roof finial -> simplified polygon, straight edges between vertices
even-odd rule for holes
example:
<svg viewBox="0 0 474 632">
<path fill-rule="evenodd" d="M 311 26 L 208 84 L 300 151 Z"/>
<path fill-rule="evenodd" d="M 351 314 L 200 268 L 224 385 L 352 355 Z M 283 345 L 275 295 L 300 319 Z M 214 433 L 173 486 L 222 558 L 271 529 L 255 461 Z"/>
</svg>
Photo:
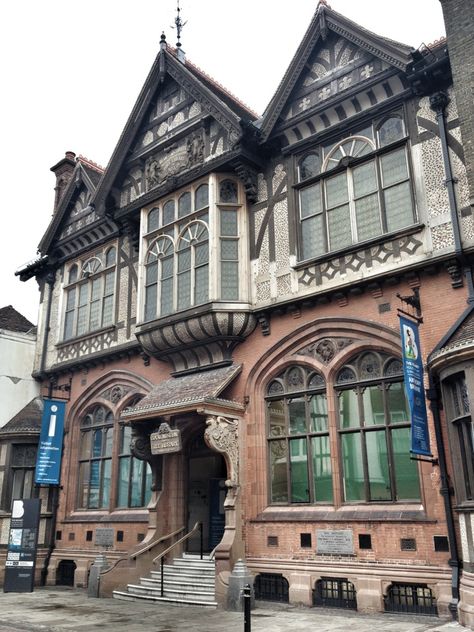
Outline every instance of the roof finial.
<svg viewBox="0 0 474 632">
<path fill-rule="evenodd" d="M 166 44 L 166 37 L 164 31 L 163 31 L 161 35 L 160 44 L 160 49 L 165 49 L 167 45 Z"/>
<path fill-rule="evenodd" d="M 183 23 L 180 16 L 180 11 L 179 0 L 177 0 L 177 15 L 174 21 L 177 33 L 177 41 L 176 46 L 178 50 L 181 48 L 181 32 L 184 27 L 186 23 L 186 22 Z"/>
</svg>

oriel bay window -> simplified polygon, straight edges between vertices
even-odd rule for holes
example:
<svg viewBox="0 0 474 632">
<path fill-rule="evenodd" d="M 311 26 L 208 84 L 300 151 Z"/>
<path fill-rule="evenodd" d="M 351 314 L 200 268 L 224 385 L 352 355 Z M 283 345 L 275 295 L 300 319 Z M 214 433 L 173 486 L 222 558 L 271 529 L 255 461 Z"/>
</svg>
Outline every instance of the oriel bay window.
<svg viewBox="0 0 474 632">
<path fill-rule="evenodd" d="M 299 215 L 300 243 L 299 259 L 304 260 L 341 250 L 402 229 L 415 224 L 415 207 L 411 183 L 408 146 L 402 112 L 396 112 L 371 125 L 357 130 L 338 141 L 315 147 L 297 159 L 297 177 L 296 192 Z"/>
<path fill-rule="evenodd" d="M 147 321 L 214 300 L 246 300 L 239 286 L 239 261 L 243 259 L 242 250 L 246 241 L 241 239 L 244 220 L 242 216 L 242 194 L 237 181 L 231 178 L 212 175 L 207 181 L 197 183 L 188 190 L 177 192 L 145 212 L 143 216 L 144 229 L 144 281 L 143 320 Z"/>
<path fill-rule="evenodd" d="M 301 365 L 292 365 L 272 379 L 266 389 L 269 501 L 276 504 L 382 502 L 420 501 L 420 491 L 417 464 L 410 459 L 410 418 L 404 390 L 402 366 L 399 359 L 383 352 L 366 352 L 360 354 L 333 373 L 334 381 L 327 382 L 318 371 Z M 335 402 L 329 407 L 328 400 Z"/>
</svg>

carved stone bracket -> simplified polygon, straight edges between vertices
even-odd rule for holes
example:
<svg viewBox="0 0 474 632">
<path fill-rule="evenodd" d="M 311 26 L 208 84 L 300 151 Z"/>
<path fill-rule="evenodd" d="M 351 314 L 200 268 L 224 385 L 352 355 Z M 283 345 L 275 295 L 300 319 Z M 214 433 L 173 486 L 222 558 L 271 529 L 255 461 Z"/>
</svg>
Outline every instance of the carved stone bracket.
<svg viewBox="0 0 474 632">
<path fill-rule="evenodd" d="M 226 484 L 228 488 L 228 500 L 235 498 L 239 482 L 239 457 L 238 434 L 238 421 L 221 416 L 209 416 L 206 420 L 207 427 L 204 434 L 205 441 L 209 447 L 223 454 L 227 465 L 228 477 Z"/>
<path fill-rule="evenodd" d="M 451 278 L 451 284 L 453 288 L 458 288 L 463 287 L 463 278 L 462 269 L 460 265 L 457 261 L 448 261 L 445 265 L 447 271 Z"/>
<path fill-rule="evenodd" d="M 237 173 L 244 186 L 246 195 L 248 200 L 251 204 L 255 203 L 257 201 L 258 193 L 258 175 L 256 171 L 248 166 L 243 164 L 239 164 L 236 168 Z"/>
</svg>

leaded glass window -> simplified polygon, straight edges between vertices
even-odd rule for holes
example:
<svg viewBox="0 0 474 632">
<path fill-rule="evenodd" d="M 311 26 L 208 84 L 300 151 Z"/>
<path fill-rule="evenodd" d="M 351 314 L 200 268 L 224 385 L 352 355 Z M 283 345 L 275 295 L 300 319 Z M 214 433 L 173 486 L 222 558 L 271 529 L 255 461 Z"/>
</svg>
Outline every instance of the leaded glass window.
<svg viewBox="0 0 474 632">
<path fill-rule="evenodd" d="M 117 507 L 142 507 L 147 505 L 151 497 L 151 470 L 150 466 L 146 461 L 140 460 L 131 455 L 130 451 L 131 435 L 131 426 L 120 425 L 120 432 L 119 461 L 119 477 L 117 495 Z"/>
<path fill-rule="evenodd" d="M 65 305 L 63 334 L 65 340 L 88 333 L 112 324 L 114 320 L 114 306 L 116 263 L 116 249 L 113 245 L 105 251 L 87 259 L 81 263 L 80 274 L 78 264 L 73 264 L 67 274 L 68 283 L 65 294 Z"/>
<path fill-rule="evenodd" d="M 327 403 L 324 378 L 319 374 L 304 367 L 294 365 L 279 374 L 268 386 L 266 399 L 267 411 L 267 437 L 269 453 L 270 487 L 271 503 L 333 503 L 333 490 L 329 435 Z"/>
<path fill-rule="evenodd" d="M 79 445 L 78 508 L 102 509 L 108 508 L 110 502 L 112 463 L 113 437 L 113 428 L 114 420 L 112 412 L 103 406 L 96 406 L 87 413 L 81 420 L 80 440 Z"/>
<path fill-rule="evenodd" d="M 365 242 L 410 226 L 415 222 L 415 210 L 412 189 L 404 123 L 401 115 L 395 114 L 384 119 L 377 129 L 373 126 L 301 157 L 298 162 L 298 182 L 296 186 L 298 197 L 300 236 L 300 258 L 304 260 L 348 248 L 355 244 Z"/>
<path fill-rule="evenodd" d="M 36 497 L 36 493 L 34 481 L 34 477 L 37 453 L 37 444 L 13 444 L 11 447 L 11 458 L 10 462 L 11 470 L 11 492 L 7 501 L 6 508 L 8 512 L 11 508 L 11 501 L 18 499 L 27 499 Z"/>
<path fill-rule="evenodd" d="M 344 500 L 349 502 L 418 500 L 421 496 L 416 463 L 410 459 L 410 417 L 404 389 L 401 362 L 383 353 L 370 352 L 359 355 L 340 369 L 336 378 L 336 391 L 338 402 L 338 428 L 342 466 Z"/>
</svg>

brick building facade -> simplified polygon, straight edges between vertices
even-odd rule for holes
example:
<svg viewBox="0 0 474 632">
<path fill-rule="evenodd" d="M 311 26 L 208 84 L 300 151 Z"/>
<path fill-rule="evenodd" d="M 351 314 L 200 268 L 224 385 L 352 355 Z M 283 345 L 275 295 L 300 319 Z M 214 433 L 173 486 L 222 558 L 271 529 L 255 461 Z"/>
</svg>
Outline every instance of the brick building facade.
<svg viewBox="0 0 474 632">
<path fill-rule="evenodd" d="M 274 592 L 293 603 L 331 605 L 331 598 L 370 613 L 405 605 L 445 616 L 457 609 L 459 582 L 459 522 L 452 510 L 448 479 L 453 467 L 447 446 L 452 433 L 441 405 L 442 379 L 457 385 L 444 358 L 448 356 L 472 287 L 469 259 L 474 240 L 468 176 L 445 40 L 419 51 L 367 31 L 321 3 L 264 116 L 258 117 L 162 39 L 159 53 L 106 170 L 69 152 L 53 169 L 57 181 L 55 214 L 40 244 L 41 257 L 19 273 L 24 280 L 35 275 L 42 287 L 36 374 L 50 394 L 68 398 L 63 461 L 54 546 L 49 560 L 48 581 L 85 586 L 95 554 L 95 531 L 105 526 L 114 530 L 110 560 L 125 559 L 103 578 L 109 589 L 132 577 L 137 552 L 147 554 L 164 537 L 202 522 L 205 548 L 215 553 L 217 600 L 224 605 L 230 572 L 238 558 L 245 558 L 262 598 Z M 407 306 L 400 298 L 421 300 L 420 340 L 430 401 L 429 426 L 433 460 L 410 460 L 410 417 L 405 399 L 397 308 Z M 156 432 L 167 436 L 179 430 L 182 447 L 161 456 L 153 447 Z M 197 541 L 190 538 L 186 548 L 196 550 Z"/>
</svg>

